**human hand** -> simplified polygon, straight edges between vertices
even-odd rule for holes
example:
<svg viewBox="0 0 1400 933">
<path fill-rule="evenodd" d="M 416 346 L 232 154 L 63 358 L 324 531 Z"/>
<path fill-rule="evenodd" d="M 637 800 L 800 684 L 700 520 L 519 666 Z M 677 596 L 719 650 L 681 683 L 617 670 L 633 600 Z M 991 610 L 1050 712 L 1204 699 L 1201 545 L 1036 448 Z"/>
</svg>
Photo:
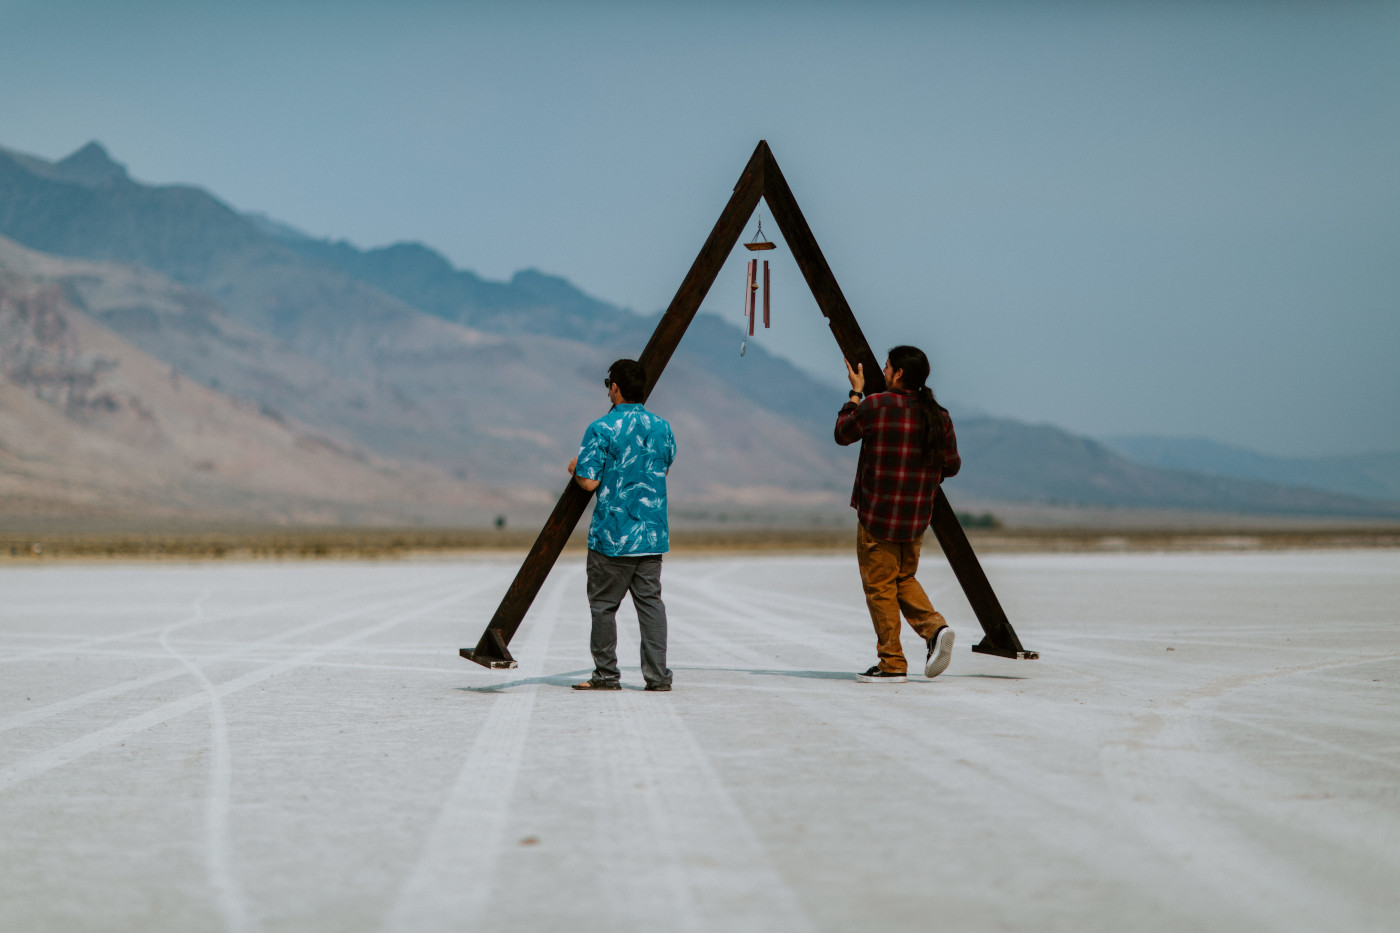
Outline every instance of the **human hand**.
<svg viewBox="0 0 1400 933">
<path fill-rule="evenodd" d="M 863 364 L 859 364 L 854 370 L 849 366 L 849 361 L 843 360 L 846 366 L 848 377 L 853 391 L 863 393 L 865 385 L 865 379 L 863 371 Z"/>
<path fill-rule="evenodd" d="M 578 458 L 576 456 L 570 460 L 567 466 L 568 471 L 571 475 L 575 474 L 576 470 L 577 462 Z"/>
</svg>

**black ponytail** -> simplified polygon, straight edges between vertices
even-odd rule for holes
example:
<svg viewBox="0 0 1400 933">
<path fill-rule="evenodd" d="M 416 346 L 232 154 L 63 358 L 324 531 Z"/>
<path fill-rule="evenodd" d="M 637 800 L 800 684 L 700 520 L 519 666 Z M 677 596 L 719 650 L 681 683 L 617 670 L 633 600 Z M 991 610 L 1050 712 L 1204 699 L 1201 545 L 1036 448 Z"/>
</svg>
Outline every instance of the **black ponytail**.
<svg viewBox="0 0 1400 933">
<path fill-rule="evenodd" d="M 944 410 L 926 383 L 930 374 L 930 365 L 925 354 L 916 347 L 902 345 L 890 349 L 887 356 L 892 371 L 902 371 L 902 384 L 904 389 L 916 392 L 924 422 L 925 430 L 923 456 L 924 465 L 930 467 L 941 463 L 946 441 Z"/>
</svg>

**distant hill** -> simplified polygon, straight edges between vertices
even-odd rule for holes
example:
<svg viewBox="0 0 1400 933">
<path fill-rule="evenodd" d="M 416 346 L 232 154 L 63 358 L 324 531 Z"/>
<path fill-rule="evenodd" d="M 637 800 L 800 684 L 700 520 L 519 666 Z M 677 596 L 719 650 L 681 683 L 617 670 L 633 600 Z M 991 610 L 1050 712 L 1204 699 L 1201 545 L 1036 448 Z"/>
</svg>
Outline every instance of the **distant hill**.
<svg viewBox="0 0 1400 933">
<path fill-rule="evenodd" d="M 125 489 L 130 473 L 203 491 L 180 498 L 180 508 L 226 510 L 262 494 L 325 520 L 420 512 L 425 489 L 459 505 L 428 511 L 425 521 L 448 521 L 487 500 L 546 508 L 567 479 L 563 469 L 585 426 L 605 405 L 600 379 L 611 359 L 638 354 L 658 320 L 588 296 L 563 279 L 530 269 L 503 283 L 484 280 L 418 243 L 363 250 L 344 242 L 314 240 L 268 217 L 241 215 L 198 187 L 141 185 L 95 143 L 56 163 L 0 149 L 0 270 L 11 276 L 10 295 L 36 288 L 51 296 L 87 344 L 109 346 L 103 359 L 140 361 L 89 374 L 97 387 L 114 372 L 160 369 L 166 382 L 195 386 L 233 411 L 215 431 L 309 438 L 395 482 L 414 483 L 391 508 L 393 492 L 345 466 L 288 458 L 283 469 L 346 485 L 325 496 L 346 506 L 318 511 L 297 498 L 318 483 L 279 485 L 188 465 L 223 458 L 141 460 L 139 435 L 122 434 L 120 457 L 75 443 L 107 422 L 85 421 L 26 375 L 18 344 L 0 346 L 6 391 L 29 419 L 0 424 L 0 446 L 14 450 L 20 436 L 67 438 L 62 455 L 24 448 L 54 470 L 89 470 L 66 488 Z M 830 430 L 843 394 L 755 345 L 738 358 L 739 328 L 713 315 L 698 314 L 649 404 L 675 424 L 682 451 L 671 481 L 678 503 L 729 503 L 743 509 L 844 511 L 856 451 L 835 447 Z M 990 418 L 963 418 L 958 424 L 966 465 L 948 489 L 992 500 L 1303 514 L 1396 516 L 1396 504 L 1144 465 L 1058 429 Z M 184 399 L 146 383 L 136 397 L 176 450 L 198 449 L 199 421 L 181 413 Z"/>
<path fill-rule="evenodd" d="M 327 263 L 362 282 L 443 319 L 495 333 L 547 335 L 613 348 L 620 354 L 638 355 L 656 326 L 660 314 L 644 316 L 595 299 L 562 278 L 531 270 L 519 271 L 509 283 L 489 282 L 468 271 L 453 268 L 444 256 L 418 243 L 404 243 L 363 251 L 344 241 L 314 240 L 282 226 L 275 232 L 284 243 L 306 257 Z M 743 359 L 735 352 L 742 339 L 741 329 L 711 313 L 697 314 L 670 365 L 690 366 L 718 377 L 755 405 L 815 428 L 826 426 L 831 416 L 831 398 L 841 396 L 785 360 L 772 355 L 759 343 L 751 343 Z"/>
<path fill-rule="evenodd" d="M 34 514 L 80 517 L 197 517 L 260 522 L 413 523 L 446 516 L 463 523 L 481 523 L 512 505 L 507 498 L 486 488 L 450 478 L 424 464 L 401 464 L 336 444 L 309 427 L 203 387 L 125 341 L 72 305 L 61 286 L 0 269 L 0 517 Z"/>
<path fill-rule="evenodd" d="M 630 355 L 639 353 L 654 326 L 657 315 L 641 316 L 590 297 L 562 279 L 526 270 L 507 283 L 489 282 L 468 271 L 453 269 L 442 256 L 419 244 L 403 244 L 363 252 L 345 243 L 313 240 L 267 218 L 240 214 L 202 190 L 184 186 L 155 187 L 138 184 L 95 142 L 55 164 L 0 149 L 0 235 L 41 251 L 66 256 L 117 261 L 144 266 L 205 292 L 234 317 L 331 366 L 371 366 L 381 338 L 403 325 L 406 310 L 497 334 L 562 337 Z M 806 421 L 827 417 L 822 399 L 832 390 L 755 344 L 742 361 L 736 354 L 740 329 L 711 315 L 700 315 L 671 365 L 694 364 L 721 375 L 754 406 Z"/>
<path fill-rule="evenodd" d="M 509 283 L 487 281 L 470 271 L 455 269 L 444 256 L 419 243 L 400 243 L 377 249 L 361 250 L 344 241 L 315 240 L 284 226 L 273 230 L 282 242 L 306 257 L 336 268 L 407 303 L 444 319 L 498 333 L 542 333 L 595 343 L 614 342 L 622 335 L 636 335 L 643 320 L 637 315 L 588 296 L 563 279 L 528 270 L 517 273 Z"/>
<path fill-rule="evenodd" d="M 341 267 L 355 265 L 347 249 L 317 250 L 272 221 L 240 215 L 200 189 L 147 187 L 134 182 L 97 146 L 55 164 L 0 150 L 0 234 L 47 252 L 145 267 L 186 288 L 175 304 L 192 308 L 201 301 L 219 312 L 215 329 L 193 325 L 204 314 L 171 314 L 166 285 L 130 295 L 91 270 L 50 270 L 74 299 L 128 339 L 180 368 L 188 377 L 312 425 L 338 439 L 398 459 L 422 460 L 457 476 L 497 486 L 559 487 L 563 468 L 585 425 L 605 399 L 599 381 L 611 359 L 639 353 L 655 321 L 594 301 L 559 279 L 526 272 L 511 283 L 483 283 L 485 312 L 438 302 L 428 312 L 377 287 L 378 280 L 420 300 L 436 280 L 415 291 L 393 277 L 412 279 L 394 259 L 409 255 L 448 281 L 454 301 L 473 276 L 442 269 L 425 249 L 376 251 L 366 263 L 376 278 L 364 282 Z M 737 366 L 738 331 L 714 319 L 696 322 L 652 401 L 696 440 L 677 470 L 676 482 L 697 497 L 723 499 L 752 487 L 834 491 L 847 467 L 815 429 L 837 393 L 757 347 Z M 612 340 L 598 334 L 584 343 L 577 322 L 588 314 L 613 321 Z M 707 346 L 723 342 L 723 362 L 709 358 Z M 479 321 L 495 328 L 489 332 L 465 322 Z M 786 453 L 776 457 L 757 438 Z M 516 309 L 511 315 L 489 315 L 500 308 Z"/>
<path fill-rule="evenodd" d="M 1355 455 L 1294 458 L 1272 456 L 1201 438 L 1181 438 L 1145 435 L 1111 437 L 1104 440 L 1107 445 L 1138 463 L 1178 470 L 1304 487 L 1358 497 L 1400 501 L 1400 452 L 1376 452 Z"/>
<path fill-rule="evenodd" d="M 0 149 L 0 234 L 38 250 L 61 255 L 142 264 L 186 283 L 206 283 L 235 257 L 246 260 L 269 257 L 268 242 L 255 225 L 200 189 L 186 186 L 144 186 L 131 180 L 124 167 L 112 160 L 95 141 L 55 164 Z"/>
<path fill-rule="evenodd" d="M 276 418 L 306 424 L 334 443 L 403 461 L 422 461 L 460 478 L 507 491 L 512 498 L 546 505 L 566 479 L 563 469 L 586 423 L 607 404 L 599 379 L 613 356 L 603 349 L 548 337 L 513 337 L 481 333 L 420 315 L 419 329 L 387 333 L 378 365 L 363 372 L 337 370 L 233 319 L 205 294 L 140 267 L 48 256 L 0 239 L 0 267 L 61 288 L 67 303 L 194 381 Z M 670 372 L 653 405 L 675 423 L 686 453 L 675 474 L 676 486 L 694 500 L 719 501 L 750 496 L 752 488 L 773 487 L 772 498 L 781 501 L 783 488 L 823 492 L 822 501 L 835 502 L 839 478 L 850 468 L 831 459 L 825 440 L 766 410 L 746 405 L 730 388 L 681 365 Z M 769 438 L 787 450 L 788 461 L 780 464 L 757 438 Z M 735 471 L 748 482 L 723 483 Z"/>
</svg>

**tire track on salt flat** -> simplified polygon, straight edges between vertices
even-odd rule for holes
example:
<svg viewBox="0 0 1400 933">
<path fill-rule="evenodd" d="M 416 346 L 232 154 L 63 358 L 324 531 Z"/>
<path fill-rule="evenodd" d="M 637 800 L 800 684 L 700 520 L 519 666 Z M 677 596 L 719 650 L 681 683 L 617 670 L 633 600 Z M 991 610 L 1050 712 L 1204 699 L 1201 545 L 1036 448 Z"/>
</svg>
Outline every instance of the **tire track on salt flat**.
<svg viewBox="0 0 1400 933">
<path fill-rule="evenodd" d="M 526 744 L 539 683 L 529 683 L 492 698 L 491 707 L 456 776 L 418 858 L 401 885 L 380 927 L 387 932 L 474 929 L 483 916 L 489 900 L 511 807 L 511 800 Z M 536 678 L 542 672 L 565 594 L 584 568 L 571 565 L 566 573 L 557 573 L 544 605 L 519 652 L 520 662 L 514 676 L 524 679 Z"/>
<path fill-rule="evenodd" d="M 969 697 L 952 694 L 928 694 L 923 684 L 911 687 L 884 685 L 860 687 L 851 682 L 851 690 L 867 692 L 842 694 L 827 692 L 821 697 L 819 715 L 811 707 L 814 691 L 804 687 L 764 688 L 766 692 L 819 717 L 854 743 L 913 774 L 934 796 L 952 799 L 988 799 L 988 784 L 1000 789 L 990 797 L 1003 801 L 1008 819 L 1016 812 L 1015 824 L 1048 853 L 1067 854 L 1067 849 L 1097 872 L 1141 888 L 1140 879 L 1130 874 L 1114 855 L 1123 845 L 1098 824 L 1102 801 L 1084 796 L 1070 776 L 1037 772 L 1010 748 L 967 734 L 947 722 L 956 720 L 959 709 L 980 715 L 988 713 L 1010 719 L 1025 700 L 988 696 Z M 691 633 L 721 656 L 728 655 L 739 666 L 771 667 L 776 658 L 712 632 L 700 630 Z M 1080 839 L 1065 839 L 1063 826 L 1080 826 Z M 902 699 L 904 706 L 878 702 L 881 695 Z M 907 708 L 911 701 L 929 711 L 919 712 Z M 767 629 L 769 635 L 786 638 L 788 633 Z M 1047 820 L 1046 812 L 1063 814 Z"/>
<path fill-rule="evenodd" d="M 44 705 L 0 719 L 0 733 L 33 724 L 47 718 L 120 696 L 147 687 L 175 679 L 187 673 L 185 666 L 175 666 L 138 678 L 128 680 Z M 259 651 L 334 624 L 399 605 L 410 600 L 417 601 L 423 598 L 422 589 L 406 588 L 409 592 L 319 619 L 256 641 L 243 643 L 233 650 L 202 660 L 200 667 L 242 659 Z M 189 618 L 168 628 L 172 630 L 199 623 L 207 624 L 229 618 L 243 617 L 246 613 L 228 613 L 221 616 L 199 619 Z M 266 608 L 267 612 L 303 605 L 306 601 L 296 601 L 286 604 L 275 604 Z M 450 590 L 453 585 L 438 585 L 432 592 Z M 330 601 L 318 597 L 311 604 Z"/>
<path fill-rule="evenodd" d="M 202 669 L 172 647 L 169 641 L 169 634 L 183 623 L 175 623 L 162 632 L 159 644 L 172 656 L 181 662 L 201 685 L 209 701 L 211 738 L 214 752 L 210 765 L 209 784 L 205 804 L 205 853 L 206 873 L 226 929 L 238 933 L 247 930 L 250 924 L 245 891 L 240 878 L 233 866 L 229 839 L 228 820 L 231 791 L 231 755 L 226 716 L 222 700 L 215 686 Z M 210 593 L 207 588 L 196 600 L 192 610 L 195 620 L 202 618 L 204 601 Z"/>
<path fill-rule="evenodd" d="M 199 708 L 209 702 L 210 696 L 202 691 L 63 744 L 14 765 L 0 768 L 0 792 L 123 740 L 128 737 Z M 276 662 L 217 685 L 216 696 L 226 697 L 347 646 L 377 635 L 457 600 L 468 598 L 496 587 L 495 580 L 460 591 L 319 646 L 312 647 L 291 658 Z"/>
<path fill-rule="evenodd" d="M 667 926 L 693 931 L 811 931 L 813 927 L 795 894 L 774 866 L 768 852 L 674 705 L 672 693 L 647 697 L 642 691 L 624 690 L 594 721 L 599 733 L 593 747 L 593 768 L 600 798 L 598 839 L 613 841 L 599 848 L 594 857 L 601 860 L 610 916 L 621 929 L 648 929 L 663 917 Z"/>
<path fill-rule="evenodd" d="M 167 626 L 158 625 L 101 636 L 70 636 L 64 644 L 31 648 L 19 654 L 0 657 L 0 663 L 20 662 L 53 654 L 66 654 L 71 652 L 114 642 L 132 641 L 151 636 L 158 636 Z M 250 616 L 261 616 L 272 612 L 295 607 L 308 607 L 355 598 L 342 592 L 329 595 L 317 594 L 281 600 L 256 606 L 205 615 L 204 622 L 208 624 Z M 147 609 L 126 611 L 124 615 L 151 615 Z M 404 591 L 406 595 L 414 592 L 414 587 L 405 585 L 394 589 Z M 76 611 L 69 608 L 54 610 L 69 613 Z"/>
<path fill-rule="evenodd" d="M 850 659 L 851 648 L 855 634 L 837 633 L 822 629 L 808 628 L 799 633 L 791 632 L 785 624 L 791 621 L 790 617 L 759 611 L 751 604 L 734 595 L 708 591 L 688 581 L 681 580 L 670 583 L 671 592 L 680 591 L 679 607 L 704 607 L 704 615 L 718 622 L 734 633 L 731 638 L 738 647 L 743 647 L 742 639 L 734 636 L 773 638 L 800 645 L 830 658 Z M 712 628 L 692 625 L 686 629 L 688 635 L 703 631 L 715 637 L 723 637 Z M 763 666 L 770 667 L 779 661 L 776 656 L 767 656 Z M 732 624 L 732 620 L 746 620 L 751 624 L 746 628 Z M 874 634 L 870 628 L 868 644 L 873 644 Z"/>
<path fill-rule="evenodd" d="M 77 636 L 62 644 L 31 648 L 19 653 L 0 657 L 0 663 L 16 663 L 56 654 L 69 654 L 113 642 L 134 641 L 150 636 L 159 636 L 168 626 L 157 625 L 103 636 Z M 213 623 L 247 615 L 259 615 L 296 605 L 321 603 L 337 597 L 320 596 L 301 600 L 290 600 L 242 610 L 233 610 L 205 617 L 202 622 Z"/>
<path fill-rule="evenodd" d="M 1145 838 L 1198 879 L 1200 887 L 1230 899 L 1263 930 L 1379 929 L 1357 901 L 1332 884 L 1329 897 L 1319 903 L 1323 879 L 1316 871 L 1278 857 L 1276 842 L 1237 829 L 1229 818 L 1249 813 L 1265 821 L 1277 820 L 1277 809 L 1256 796 L 1262 785 L 1271 785 L 1280 797 L 1297 801 L 1297 787 L 1283 787 L 1272 773 L 1231 756 L 1206 751 L 1199 731 L 1206 720 L 1227 720 L 1212 711 L 1227 696 L 1285 678 L 1400 659 L 1396 655 L 1342 661 L 1329 660 L 1258 673 L 1195 689 L 1173 707 L 1135 718 L 1139 726 L 1135 734 L 1103 747 L 1100 758 L 1109 792 Z M 1365 852 L 1366 862 L 1397 861 L 1390 841 L 1396 821 L 1386 813 L 1373 813 L 1349 824 L 1335 825 L 1336 814 L 1302 827 L 1296 817 L 1284 827 L 1314 840 L 1323 839 L 1337 846 Z"/>
<path fill-rule="evenodd" d="M 1207 896 L 1198 901 L 1170 905 L 1161 901 L 1153 885 L 1129 870 L 1135 840 L 1102 821 L 1101 798 L 1092 797 L 1072 774 L 1036 774 L 1010 749 L 971 738 L 941 722 L 964 712 L 1019 720 L 1026 711 L 1024 700 L 995 697 L 938 696 L 939 716 L 921 717 L 909 709 L 887 706 L 865 711 L 854 694 L 824 701 L 824 718 L 857 742 L 908 768 L 947 794 L 976 798 L 989 782 L 1004 789 L 995 796 L 1025 815 L 1018 823 L 1049 852 L 1071 853 L 1095 872 L 1136 888 L 1142 896 L 1159 899 L 1160 909 L 1203 921 L 1229 916 L 1248 927 L 1267 908 L 1270 929 L 1312 929 L 1336 920 L 1335 910 L 1309 909 L 1318 892 L 1317 881 L 1290 865 L 1262 843 L 1227 826 L 1221 805 L 1239 812 L 1245 803 L 1227 800 L 1212 787 L 1193 783 L 1171 766 L 1183 752 L 1192 749 L 1191 723 L 1175 715 L 1162 733 L 1167 742 L 1133 743 L 1139 766 L 1127 771 L 1121 742 L 1101 748 L 1102 778 L 1148 844 L 1156 837 L 1155 856 L 1200 881 L 1195 888 Z M 1336 659 L 1250 675 L 1240 683 L 1192 684 L 1197 702 L 1212 699 L 1222 688 L 1230 691 L 1285 676 L 1383 660 L 1369 655 L 1364 658 Z M 696 631 L 691 634 L 744 663 L 769 664 L 773 659 L 713 632 Z M 799 640 L 820 651 L 828 638 L 794 637 L 779 627 L 767 627 L 764 634 L 786 640 Z M 758 618 L 734 598 L 708 597 L 729 607 L 724 618 Z M 1165 795 L 1159 816 L 1143 821 L 1143 800 Z M 1044 828 L 1050 826 L 1079 826 L 1078 838 L 1069 838 Z M 1075 738 L 1075 722 L 1056 724 L 1065 742 Z M 795 704 L 799 690 L 772 691 Z M 939 759 L 931 760 L 916 747 L 938 748 Z M 1206 862 L 1218 869 L 1227 864 L 1233 868 L 1219 872 L 1202 863 L 1202 852 L 1214 853 Z M 1347 913 L 1348 919 L 1367 929 L 1363 918 Z M 1058 811 L 1065 816 L 1046 821 L 1043 814 Z M 1340 906 L 1347 898 L 1331 897 L 1327 903 Z M 1204 815 L 1215 800 L 1214 818 Z M 1135 774 L 1138 785 L 1123 780 Z M 1195 770 L 1208 773 L 1205 762 Z"/>
</svg>

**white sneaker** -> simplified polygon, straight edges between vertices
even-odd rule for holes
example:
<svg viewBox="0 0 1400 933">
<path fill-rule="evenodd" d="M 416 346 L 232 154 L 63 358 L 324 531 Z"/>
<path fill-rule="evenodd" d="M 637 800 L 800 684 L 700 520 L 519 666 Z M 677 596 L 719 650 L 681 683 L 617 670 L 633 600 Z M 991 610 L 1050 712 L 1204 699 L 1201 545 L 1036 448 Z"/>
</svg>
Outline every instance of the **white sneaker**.
<svg viewBox="0 0 1400 933">
<path fill-rule="evenodd" d="M 950 626 L 945 625 L 928 641 L 929 649 L 924 671 L 926 677 L 933 678 L 944 672 L 950 664 L 955 635 Z"/>
<path fill-rule="evenodd" d="M 887 683 L 894 684 L 907 682 L 906 674 L 895 674 L 882 671 L 877 664 L 865 672 L 856 675 L 856 681 L 864 683 Z"/>
</svg>

